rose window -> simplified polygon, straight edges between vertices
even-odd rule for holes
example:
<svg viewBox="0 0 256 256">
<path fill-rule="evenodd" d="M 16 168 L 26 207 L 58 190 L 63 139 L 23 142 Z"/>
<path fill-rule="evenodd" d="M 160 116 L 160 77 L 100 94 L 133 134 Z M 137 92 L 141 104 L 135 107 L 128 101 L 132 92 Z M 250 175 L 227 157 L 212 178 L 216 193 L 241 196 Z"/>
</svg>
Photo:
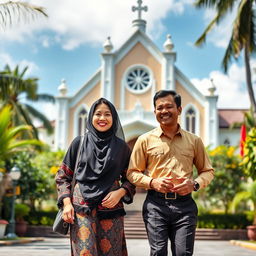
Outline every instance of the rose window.
<svg viewBox="0 0 256 256">
<path fill-rule="evenodd" d="M 129 89 L 139 92 L 141 91 L 145 91 L 149 86 L 150 82 L 150 76 L 148 72 L 145 69 L 141 68 L 136 68 L 129 72 L 127 76 L 127 85 Z"/>
</svg>

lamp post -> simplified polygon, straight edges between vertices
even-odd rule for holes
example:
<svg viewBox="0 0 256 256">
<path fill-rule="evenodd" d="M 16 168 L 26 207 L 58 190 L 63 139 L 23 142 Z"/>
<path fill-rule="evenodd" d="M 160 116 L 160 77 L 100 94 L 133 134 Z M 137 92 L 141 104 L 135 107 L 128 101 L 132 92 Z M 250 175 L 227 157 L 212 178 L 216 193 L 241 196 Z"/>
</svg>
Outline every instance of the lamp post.
<svg viewBox="0 0 256 256">
<path fill-rule="evenodd" d="M 12 180 L 13 186 L 13 193 L 11 205 L 11 217 L 9 222 L 7 238 L 16 238 L 17 236 L 15 233 L 15 209 L 16 191 L 17 181 L 19 180 L 21 173 L 20 174 L 20 169 L 16 166 L 14 166 L 11 170 L 10 175 Z"/>
</svg>

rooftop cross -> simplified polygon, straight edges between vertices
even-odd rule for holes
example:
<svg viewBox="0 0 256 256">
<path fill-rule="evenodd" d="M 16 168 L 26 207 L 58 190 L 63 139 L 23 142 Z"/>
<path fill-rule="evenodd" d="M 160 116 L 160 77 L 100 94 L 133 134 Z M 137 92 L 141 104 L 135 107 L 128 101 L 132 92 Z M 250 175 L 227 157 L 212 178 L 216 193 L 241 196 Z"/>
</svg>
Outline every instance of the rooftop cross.
<svg viewBox="0 0 256 256">
<path fill-rule="evenodd" d="M 133 12 L 138 11 L 138 19 L 141 19 L 141 12 L 143 11 L 147 12 L 148 8 L 147 6 L 142 7 L 142 0 L 138 0 L 137 3 L 138 3 L 138 7 L 132 6 L 132 10 Z"/>
</svg>

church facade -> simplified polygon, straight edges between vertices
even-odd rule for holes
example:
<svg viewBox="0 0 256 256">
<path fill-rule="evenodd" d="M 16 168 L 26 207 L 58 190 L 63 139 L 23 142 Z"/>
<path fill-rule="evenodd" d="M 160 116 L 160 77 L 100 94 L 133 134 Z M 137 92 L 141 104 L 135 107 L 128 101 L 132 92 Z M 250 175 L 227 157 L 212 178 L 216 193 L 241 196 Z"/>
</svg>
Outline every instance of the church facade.
<svg viewBox="0 0 256 256">
<path fill-rule="evenodd" d="M 220 127 L 219 120 L 219 111 L 217 108 L 217 103 L 218 97 L 215 93 L 215 89 L 214 85 L 209 83 L 208 94 L 206 95 L 202 94 L 179 69 L 175 66 L 176 54 L 170 35 L 168 35 L 162 49 L 158 48 L 146 33 L 146 21 L 141 18 L 141 11 L 146 10 L 138 1 L 139 7 L 133 7 L 134 11 L 138 11 L 138 18 L 133 21 L 133 32 L 119 49 L 114 50 L 110 38 L 106 39 L 101 57 L 101 63 L 100 67 L 90 79 L 72 96 L 67 96 L 67 86 L 64 80 L 59 87 L 59 94 L 56 98 L 57 106 L 57 115 L 55 125 L 54 149 L 66 149 L 74 137 L 84 133 L 88 114 L 92 103 L 100 97 L 104 97 L 111 101 L 116 107 L 118 111 L 125 135 L 127 143 L 132 147 L 138 136 L 158 126 L 154 113 L 153 102 L 153 96 L 158 90 L 167 89 L 174 90 L 182 96 L 182 113 L 179 121 L 182 128 L 195 134 L 201 137 L 205 145 L 215 147 L 223 143 L 236 144 L 239 137 L 239 130 L 234 134 L 223 133 L 226 127 Z"/>
</svg>

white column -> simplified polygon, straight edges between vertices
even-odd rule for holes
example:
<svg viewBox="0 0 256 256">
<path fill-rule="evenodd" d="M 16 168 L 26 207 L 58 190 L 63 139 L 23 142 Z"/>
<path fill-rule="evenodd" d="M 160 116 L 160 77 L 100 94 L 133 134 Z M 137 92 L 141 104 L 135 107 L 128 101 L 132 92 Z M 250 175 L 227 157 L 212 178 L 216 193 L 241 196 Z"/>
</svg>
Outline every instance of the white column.
<svg viewBox="0 0 256 256">
<path fill-rule="evenodd" d="M 174 52 L 164 52 L 163 54 L 164 58 L 162 64 L 162 84 L 161 88 L 165 90 L 174 90 L 176 89 L 175 82 L 175 69 L 174 64 L 176 60 L 176 53 Z"/>
<path fill-rule="evenodd" d="M 102 64 L 101 83 L 101 96 L 106 98 L 107 99 L 112 102 L 114 101 L 114 95 L 115 97 L 114 90 L 114 54 L 112 53 L 102 53 Z"/>
<path fill-rule="evenodd" d="M 59 96 L 61 97 L 56 97 L 57 113 L 55 128 L 55 137 L 54 148 L 55 150 L 62 149 L 66 149 L 67 147 L 68 126 L 69 121 L 68 110 L 68 97 L 63 97 Z"/>
<path fill-rule="evenodd" d="M 210 145 L 212 149 L 213 148 L 219 145 L 219 124 L 218 115 L 217 104 L 218 96 L 206 96 L 207 102 L 206 113 L 205 111 L 206 116 L 205 117 L 206 123 L 205 128 L 206 126 L 205 141 L 206 145 Z"/>
</svg>

